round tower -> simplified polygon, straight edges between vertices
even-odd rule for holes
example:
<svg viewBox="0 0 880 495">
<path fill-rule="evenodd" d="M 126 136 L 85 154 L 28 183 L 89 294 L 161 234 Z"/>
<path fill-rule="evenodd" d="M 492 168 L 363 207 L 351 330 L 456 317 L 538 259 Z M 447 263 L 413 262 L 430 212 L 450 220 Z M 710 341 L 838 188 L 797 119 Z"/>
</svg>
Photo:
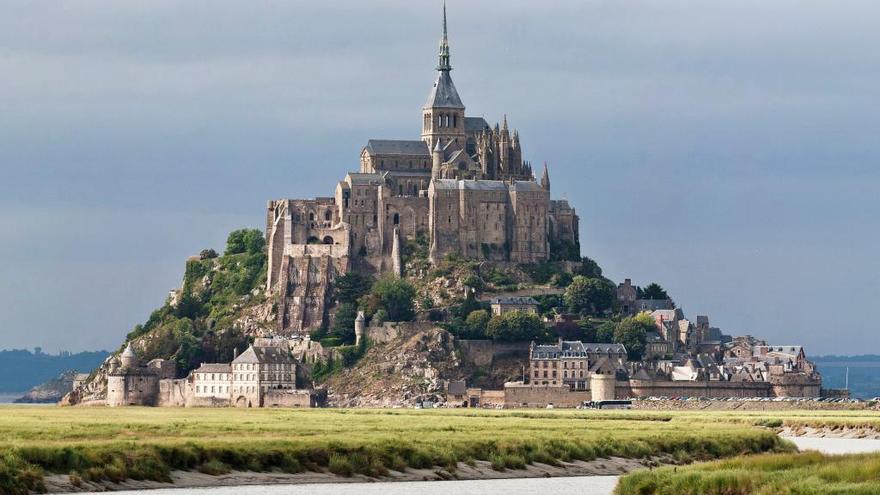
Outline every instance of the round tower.
<svg viewBox="0 0 880 495">
<path fill-rule="evenodd" d="M 135 353 L 132 348 L 131 343 L 128 343 L 127 347 L 122 353 L 120 357 L 121 364 L 122 368 L 136 368 L 138 365 L 138 359 Z"/>
<path fill-rule="evenodd" d="M 115 373 L 119 368 L 119 361 L 117 357 L 115 356 L 111 356 L 108 362 L 109 373 Z"/>
<path fill-rule="evenodd" d="M 432 178 L 435 179 L 440 178 L 442 164 L 443 162 L 443 153 L 441 145 L 440 140 L 438 140 L 432 152 Z"/>
<path fill-rule="evenodd" d="M 365 331 L 365 316 L 363 311 L 359 311 L 355 320 L 354 326 L 356 338 L 356 345 L 360 345 L 364 335 Z"/>
<path fill-rule="evenodd" d="M 612 400 L 616 399 L 616 376 L 613 372 L 604 374 L 600 372 L 595 372 L 591 374 L 590 382 L 591 400 L 594 401 Z"/>
</svg>

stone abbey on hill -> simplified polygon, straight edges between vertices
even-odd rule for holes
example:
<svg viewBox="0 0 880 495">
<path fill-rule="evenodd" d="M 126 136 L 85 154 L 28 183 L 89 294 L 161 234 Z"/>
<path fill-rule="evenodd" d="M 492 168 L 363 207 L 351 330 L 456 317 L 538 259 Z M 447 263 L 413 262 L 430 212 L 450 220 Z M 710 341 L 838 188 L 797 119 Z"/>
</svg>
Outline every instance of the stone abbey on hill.
<svg viewBox="0 0 880 495">
<path fill-rule="evenodd" d="M 469 259 L 522 263 L 546 261 L 563 251 L 579 252 L 578 216 L 566 200 L 551 200 L 549 172 L 545 163 L 540 181 L 535 178 L 531 163 L 524 160 L 518 131 L 509 129 L 506 117 L 492 128 L 482 117 L 469 117 L 450 75 L 451 69 L 445 7 L 436 78 L 422 111 L 420 140 L 370 140 L 361 152 L 359 171 L 349 173 L 336 186 L 334 196 L 311 199 L 282 199 L 268 202 L 266 231 L 269 259 L 267 289 L 281 293 L 278 328 L 283 333 L 299 333 L 320 326 L 325 317 L 328 291 L 335 276 L 352 269 L 367 273 L 401 273 L 401 244 L 406 240 L 421 240 L 429 245 L 429 258 L 434 262 L 453 254 Z"/>
</svg>

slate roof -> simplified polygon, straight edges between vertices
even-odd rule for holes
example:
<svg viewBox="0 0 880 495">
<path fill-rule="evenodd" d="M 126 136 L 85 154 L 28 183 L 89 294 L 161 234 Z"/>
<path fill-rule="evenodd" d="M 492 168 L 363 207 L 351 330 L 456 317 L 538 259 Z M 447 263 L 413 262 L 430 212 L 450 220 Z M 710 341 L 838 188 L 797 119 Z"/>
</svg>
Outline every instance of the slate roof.
<svg viewBox="0 0 880 495">
<path fill-rule="evenodd" d="M 251 346 L 235 359 L 233 363 L 271 364 L 286 363 L 294 363 L 294 359 L 284 349 L 277 347 L 257 347 Z"/>
<path fill-rule="evenodd" d="M 348 175 L 350 178 L 352 185 L 368 185 L 377 183 L 382 181 L 382 175 L 377 173 L 361 173 L 349 172 Z"/>
<path fill-rule="evenodd" d="M 372 139 L 368 141 L 366 148 L 370 154 L 399 155 L 408 155 L 431 156 L 426 142 L 419 140 L 380 140 Z"/>
<path fill-rule="evenodd" d="M 467 180 L 445 179 L 437 179 L 433 181 L 435 189 L 448 189 L 487 190 L 492 190 L 507 191 L 508 187 L 506 183 L 502 181 L 482 180 Z"/>
<path fill-rule="evenodd" d="M 541 359 L 565 357 L 582 357 L 588 354 L 625 354 L 627 349 L 621 344 L 591 343 L 585 343 L 578 341 L 564 341 L 559 345 L 536 345 L 533 350 L 532 359 Z"/>
<path fill-rule="evenodd" d="M 650 311 L 657 310 L 664 310 L 671 309 L 671 304 L 670 300 L 666 299 L 661 300 L 647 299 L 639 299 L 635 302 L 638 309 Z"/>
<path fill-rule="evenodd" d="M 203 363 L 199 368 L 193 371 L 195 373 L 231 373 L 232 369 L 231 364 L 225 363 Z"/>
<path fill-rule="evenodd" d="M 465 108 L 458 94 L 454 84 L 448 71 L 438 71 L 438 75 L 433 86 L 426 102 L 424 108 L 448 108 L 463 109 Z"/>
<path fill-rule="evenodd" d="M 465 131 L 469 132 L 487 130 L 488 132 L 491 128 L 487 122 L 483 117 L 465 117 Z"/>
<path fill-rule="evenodd" d="M 544 190 L 539 184 L 533 181 L 514 181 L 512 188 L 513 190 L 519 192 L 540 192 Z"/>
<path fill-rule="evenodd" d="M 536 305 L 539 303 L 531 297 L 497 297 L 490 300 L 491 304 L 499 304 L 506 305 L 504 304 L 515 305 Z"/>
</svg>

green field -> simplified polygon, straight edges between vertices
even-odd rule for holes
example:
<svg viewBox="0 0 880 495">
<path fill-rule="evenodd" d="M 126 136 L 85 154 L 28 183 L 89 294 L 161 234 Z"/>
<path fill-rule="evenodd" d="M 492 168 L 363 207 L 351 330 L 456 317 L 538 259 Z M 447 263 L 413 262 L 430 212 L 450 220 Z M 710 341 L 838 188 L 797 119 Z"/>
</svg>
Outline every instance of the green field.
<svg viewBox="0 0 880 495">
<path fill-rule="evenodd" d="M 259 471 L 328 471 L 343 475 L 358 473 L 379 477 L 392 469 L 440 467 L 454 473 L 457 462 L 491 461 L 496 469 L 518 468 L 533 462 L 553 463 L 613 456 L 642 459 L 659 455 L 678 462 L 717 459 L 747 453 L 792 451 L 791 445 L 778 439 L 773 431 L 752 425 L 761 418 L 728 417 L 714 414 L 575 411 L 382 410 L 339 410 L 120 408 L 63 408 L 3 407 L 0 411 L 0 492 L 19 493 L 40 488 L 43 473 L 58 473 L 93 481 L 133 479 L 168 480 L 172 469 L 197 470 L 214 474 L 236 469 Z"/>
</svg>

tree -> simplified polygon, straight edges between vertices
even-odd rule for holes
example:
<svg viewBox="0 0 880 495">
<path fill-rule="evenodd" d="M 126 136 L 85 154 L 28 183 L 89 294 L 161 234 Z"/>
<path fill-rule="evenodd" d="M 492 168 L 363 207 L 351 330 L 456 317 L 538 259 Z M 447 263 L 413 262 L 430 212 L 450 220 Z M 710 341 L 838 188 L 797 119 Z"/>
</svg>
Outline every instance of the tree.
<svg viewBox="0 0 880 495">
<path fill-rule="evenodd" d="M 200 253 L 200 257 L 199 255 L 200 260 L 211 259 L 216 258 L 218 257 L 218 253 L 213 249 L 203 249 Z"/>
<path fill-rule="evenodd" d="M 227 239 L 227 245 L 225 255 L 241 254 L 246 252 L 253 254 L 262 252 L 265 246 L 265 239 L 262 232 L 256 229 L 239 229 L 230 233 Z"/>
<path fill-rule="evenodd" d="M 591 321 L 587 319 L 581 319 L 577 324 L 580 330 L 581 334 L 581 340 L 584 342 L 597 342 L 597 326 Z"/>
<path fill-rule="evenodd" d="M 525 341 L 543 338 L 546 332 L 546 328 L 543 322 L 538 315 L 519 311 L 513 311 L 501 315 L 497 315 L 491 318 L 487 325 L 487 335 L 494 340 L 505 341 Z"/>
<path fill-rule="evenodd" d="M 371 293 L 377 297 L 386 313 L 389 321 L 411 321 L 414 316 L 414 298 L 416 294 L 415 289 L 409 281 L 393 276 L 386 276 L 376 282 L 373 286 Z"/>
<path fill-rule="evenodd" d="M 561 272 L 553 275 L 550 279 L 550 285 L 559 288 L 567 287 L 573 280 L 573 276 L 566 272 Z"/>
<path fill-rule="evenodd" d="M 374 282 L 371 277 L 355 272 L 349 272 L 335 280 L 334 288 L 336 298 L 339 303 L 355 303 L 363 296 L 369 292 Z"/>
<path fill-rule="evenodd" d="M 651 283 L 643 289 L 639 288 L 638 295 L 639 299 L 658 300 L 663 300 L 670 299 L 665 289 L 657 283 Z"/>
<path fill-rule="evenodd" d="M 357 315 L 357 307 L 352 303 L 346 302 L 339 305 L 336 311 L 334 323 L 331 334 L 335 337 L 339 338 L 342 343 L 349 344 L 355 342 L 355 335 L 354 326 Z"/>
<path fill-rule="evenodd" d="M 581 267 L 575 270 L 574 273 L 576 275 L 580 275 L 589 278 L 602 278 L 602 270 L 597 262 L 588 257 L 581 257 Z"/>
<path fill-rule="evenodd" d="M 468 333 L 468 336 L 472 338 L 485 338 L 487 326 L 491 318 L 488 311 L 481 309 L 470 312 L 465 321 L 465 327 Z"/>
<path fill-rule="evenodd" d="M 627 317 L 620 322 L 614 332 L 614 341 L 626 347 L 629 359 L 633 361 L 641 360 L 645 352 L 647 341 L 647 332 L 655 330 L 654 320 L 646 313 L 642 313 L 634 317 Z"/>
<path fill-rule="evenodd" d="M 614 333 L 617 326 L 615 322 L 611 321 L 606 321 L 599 325 L 596 330 L 596 342 L 601 343 L 612 343 L 614 340 Z"/>
<path fill-rule="evenodd" d="M 576 276 L 566 290 L 564 294 L 564 300 L 570 311 L 583 314 L 585 313 L 596 314 L 601 313 L 610 308 L 613 302 L 614 296 L 614 286 L 606 280 L 597 278 L 587 278 L 583 276 Z"/>
</svg>

